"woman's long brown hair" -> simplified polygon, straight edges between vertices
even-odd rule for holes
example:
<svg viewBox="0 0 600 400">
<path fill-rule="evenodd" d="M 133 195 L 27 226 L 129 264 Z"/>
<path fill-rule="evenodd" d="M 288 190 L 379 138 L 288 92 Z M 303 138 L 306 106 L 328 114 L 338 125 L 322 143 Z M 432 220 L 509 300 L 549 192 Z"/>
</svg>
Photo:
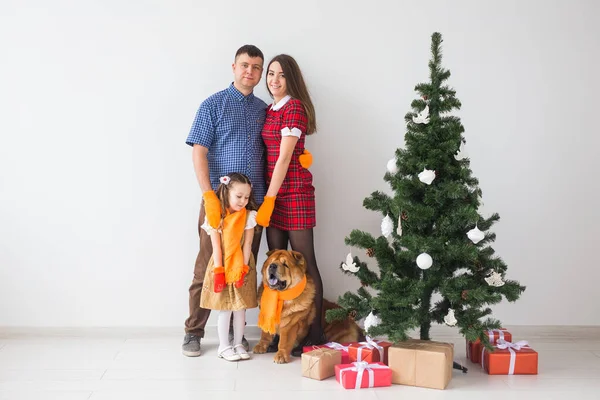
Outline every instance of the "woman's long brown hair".
<svg viewBox="0 0 600 400">
<path fill-rule="evenodd" d="M 297 63 L 294 58 L 286 54 L 282 54 L 275 56 L 269 63 L 266 72 L 268 76 L 270 65 L 274 62 L 279 62 L 286 80 L 287 92 L 291 97 L 301 101 L 307 116 L 307 130 L 305 133 L 308 135 L 315 133 L 317 128 L 316 121 L 315 111 L 301 71 Z M 267 89 L 270 94 L 270 90 L 267 83 Z"/>
</svg>

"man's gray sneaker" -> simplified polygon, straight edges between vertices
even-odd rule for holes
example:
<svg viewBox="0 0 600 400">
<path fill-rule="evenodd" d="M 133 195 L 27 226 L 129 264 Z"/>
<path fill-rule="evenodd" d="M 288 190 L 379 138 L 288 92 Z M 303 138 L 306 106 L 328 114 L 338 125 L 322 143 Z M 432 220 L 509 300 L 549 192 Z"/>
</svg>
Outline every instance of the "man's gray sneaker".
<svg viewBox="0 0 600 400">
<path fill-rule="evenodd" d="M 232 328 L 230 327 L 228 338 L 230 344 L 233 346 L 234 335 L 233 332 Z M 242 338 L 242 344 L 246 350 L 247 351 L 249 351 L 249 344 L 244 335 Z"/>
<path fill-rule="evenodd" d="M 190 357 L 197 357 L 201 355 L 201 347 L 200 342 L 201 338 L 193 334 L 187 333 L 184 338 L 184 341 L 182 347 L 182 351 L 183 355 Z"/>
</svg>

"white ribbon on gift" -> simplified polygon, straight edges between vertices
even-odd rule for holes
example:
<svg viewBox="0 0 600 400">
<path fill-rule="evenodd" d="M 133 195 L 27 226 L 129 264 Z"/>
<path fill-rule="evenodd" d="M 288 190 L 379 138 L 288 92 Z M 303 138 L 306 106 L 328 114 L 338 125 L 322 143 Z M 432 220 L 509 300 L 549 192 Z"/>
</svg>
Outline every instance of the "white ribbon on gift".
<svg viewBox="0 0 600 400">
<path fill-rule="evenodd" d="M 329 342 L 324 345 L 324 346 L 336 350 L 348 352 L 348 346 L 344 346 L 339 343 L 335 342 Z"/>
<path fill-rule="evenodd" d="M 499 339 L 497 340 L 503 340 L 505 339 L 504 332 L 506 331 L 499 329 L 495 329 L 491 330 L 487 330 L 490 343 L 493 344 L 496 342 L 494 333 L 497 332 L 499 333 Z"/>
<path fill-rule="evenodd" d="M 514 371 L 516 362 L 516 354 L 515 350 L 519 351 L 523 348 L 529 348 L 528 342 L 523 340 L 515 343 L 509 342 L 502 339 L 499 339 L 495 347 L 499 349 L 508 349 L 510 353 L 510 362 L 508 375 L 514 375 Z M 485 347 L 482 347 L 481 364 L 484 368 L 484 359 Z"/>
<path fill-rule="evenodd" d="M 340 369 L 340 383 L 345 372 L 346 371 L 357 371 L 357 376 L 355 385 L 355 389 L 360 389 L 362 381 L 363 373 L 367 371 L 369 378 L 369 383 L 368 387 L 370 388 L 374 387 L 374 369 L 389 369 L 389 367 L 385 365 L 374 364 L 370 364 L 364 361 L 352 362 L 353 367 L 349 367 Z"/>
<path fill-rule="evenodd" d="M 384 349 L 382 346 L 378 345 L 376 341 L 374 341 L 371 337 L 367 336 L 366 338 L 366 342 L 360 342 L 357 344 L 362 345 L 357 348 L 357 361 L 362 361 L 362 349 L 365 348 L 372 349 L 370 350 L 377 349 L 379 352 L 380 356 L 379 361 L 383 362 L 384 358 Z"/>
</svg>

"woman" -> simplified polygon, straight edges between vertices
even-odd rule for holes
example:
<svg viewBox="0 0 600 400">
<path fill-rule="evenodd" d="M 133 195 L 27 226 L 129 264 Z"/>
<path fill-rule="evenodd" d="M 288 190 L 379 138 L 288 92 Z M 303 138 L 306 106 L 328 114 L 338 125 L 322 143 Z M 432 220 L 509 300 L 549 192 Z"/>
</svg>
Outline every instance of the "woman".
<svg viewBox="0 0 600 400">
<path fill-rule="evenodd" d="M 262 135 L 267 151 L 267 179 L 268 189 L 263 204 L 258 211 L 256 219 L 257 223 L 267 228 L 267 239 L 269 250 L 287 249 L 289 243 L 292 249 L 303 254 L 307 264 L 307 272 L 314 282 L 316 289 L 315 301 L 317 316 L 311 326 L 308 337 L 291 353 L 296 356 L 300 355 L 303 345 L 318 345 L 326 342 L 321 321 L 323 298 L 323 287 L 314 252 L 313 232 L 316 222 L 314 188 L 312 184 L 312 175 L 304 166 L 303 155 L 306 135 L 313 134 L 316 130 L 316 122 L 314 108 L 300 69 L 295 60 L 289 55 L 282 54 L 273 58 L 268 65 L 266 76 L 267 89 L 275 102 L 268 108 Z"/>
</svg>

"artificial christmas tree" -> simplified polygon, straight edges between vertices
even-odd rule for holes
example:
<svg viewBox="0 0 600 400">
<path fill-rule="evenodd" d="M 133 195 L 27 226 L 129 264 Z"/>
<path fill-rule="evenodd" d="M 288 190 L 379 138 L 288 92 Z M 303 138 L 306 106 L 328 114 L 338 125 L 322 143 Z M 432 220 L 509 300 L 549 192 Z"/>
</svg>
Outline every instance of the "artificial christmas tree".
<svg viewBox="0 0 600 400">
<path fill-rule="evenodd" d="M 454 90 L 445 84 L 451 74 L 441 66 L 441 34 L 433 33 L 431 46 L 430 81 L 414 87 L 420 96 L 411 103 L 413 111 L 406 114 L 405 149 L 397 149 L 395 158 L 387 162 L 384 180 L 390 184 L 393 196 L 377 191 L 363 201 L 364 207 L 382 214 L 381 236 L 377 237 L 359 230 L 353 230 L 345 240 L 347 245 L 364 249 L 376 259 L 379 271 L 374 271 L 358 258 L 349 255 L 341 267 L 342 272 L 357 277 L 363 286 L 355 293 L 349 291 L 339 298 L 340 309 L 327 311 L 327 320 L 341 319 L 353 314 L 357 320 L 374 315 L 379 323 L 368 327 L 367 333 L 372 336 L 386 335 L 393 342 L 406 341 L 410 330 L 419 329 L 421 340 L 430 340 L 431 323 L 455 325 L 470 342 L 479 338 L 484 345 L 490 346 L 485 330 L 501 328 L 501 322 L 492 318 L 489 304 L 499 303 L 503 297 L 513 303 L 526 288 L 515 281 L 505 280 L 507 266 L 494 252 L 490 244 L 496 236 L 488 230 L 499 218 L 498 213 L 486 218 L 479 214 L 482 192 L 470 169 L 470 164 L 463 147 L 466 142 L 463 136 L 464 129 L 459 118 L 448 113 L 461 107 Z M 439 301 L 432 305 L 433 296 L 439 297 Z"/>
</svg>

